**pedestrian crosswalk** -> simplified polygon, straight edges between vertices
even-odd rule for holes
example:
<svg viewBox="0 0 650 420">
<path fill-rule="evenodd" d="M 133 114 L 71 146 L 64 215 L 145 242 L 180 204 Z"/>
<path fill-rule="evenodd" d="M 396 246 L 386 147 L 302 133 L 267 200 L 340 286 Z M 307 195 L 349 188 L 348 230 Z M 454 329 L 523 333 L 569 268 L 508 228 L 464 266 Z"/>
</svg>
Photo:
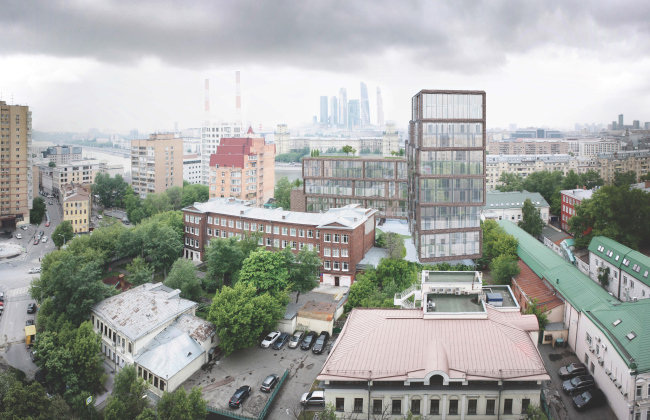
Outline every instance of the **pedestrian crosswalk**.
<svg viewBox="0 0 650 420">
<path fill-rule="evenodd" d="M 23 288 L 19 288 L 13 289 L 8 292 L 7 291 L 7 296 L 10 297 L 18 296 L 20 295 L 27 294 L 29 290 L 29 287 L 21 287 Z"/>
</svg>

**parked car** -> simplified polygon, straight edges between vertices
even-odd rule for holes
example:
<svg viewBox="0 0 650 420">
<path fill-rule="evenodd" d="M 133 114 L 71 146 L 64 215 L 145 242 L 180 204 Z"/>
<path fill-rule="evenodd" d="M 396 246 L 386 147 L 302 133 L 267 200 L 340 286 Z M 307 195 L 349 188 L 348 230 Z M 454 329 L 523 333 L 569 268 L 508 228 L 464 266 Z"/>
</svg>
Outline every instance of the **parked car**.
<svg viewBox="0 0 650 420">
<path fill-rule="evenodd" d="M 53 205 L 53 202 L 51 201 L 50 200 L 48 204 L 50 205 Z"/>
<path fill-rule="evenodd" d="M 16 238 L 18 239 L 22 239 L 22 234 L 18 233 L 17 235 L 16 233 Z"/>
<path fill-rule="evenodd" d="M 103 217 L 101 214 L 96 217 L 99 219 L 103 219 Z"/>
<path fill-rule="evenodd" d="M 302 350 L 309 350 L 313 344 L 316 339 L 317 335 L 316 331 L 312 331 L 307 334 L 300 345 Z"/>
<path fill-rule="evenodd" d="M 50 225 L 50 221 L 47 221 L 45 225 L 47 227 L 51 226 Z"/>
<path fill-rule="evenodd" d="M 279 337 L 281 335 L 280 331 L 275 331 L 270 333 L 269 333 L 265 339 L 261 342 L 261 347 L 263 348 L 267 348 L 271 346 Z"/>
<path fill-rule="evenodd" d="M 41 240 L 41 242 L 46 243 L 48 241 L 48 237 L 44 236 Z"/>
<path fill-rule="evenodd" d="M 312 350 L 313 354 L 322 354 L 323 350 L 325 349 L 330 336 L 329 332 L 325 331 L 322 331 L 320 335 L 316 341 Z"/>
<path fill-rule="evenodd" d="M 328 354 L 331 353 L 332 348 L 333 348 L 336 342 L 337 338 L 334 338 L 334 339 L 330 344 L 328 348 Z"/>
<path fill-rule="evenodd" d="M 29 305 L 28 303 L 27 312 L 28 314 L 32 314 L 36 312 L 36 304 L 34 303 L 30 303 Z"/>
<path fill-rule="evenodd" d="M 576 376 L 570 380 L 564 381 L 563 386 L 563 392 L 568 395 L 575 395 L 589 390 L 595 387 L 595 382 L 593 376 L 589 375 L 585 375 L 583 376 Z"/>
<path fill-rule="evenodd" d="M 26 326 L 34 325 L 34 321 L 33 319 L 30 319 L 26 320 Z"/>
<path fill-rule="evenodd" d="M 33 244 L 36 245 L 39 243 L 40 239 L 38 238 L 35 239 Z"/>
<path fill-rule="evenodd" d="M 286 333 L 282 333 L 274 343 L 273 345 L 273 349 L 278 350 L 280 350 L 284 345 L 289 340 L 290 336 L 289 334 L 285 332 Z"/>
<path fill-rule="evenodd" d="M 30 357 L 33 362 L 36 362 L 38 359 L 37 352 L 36 350 L 32 350 L 31 352 L 30 350 Z"/>
<path fill-rule="evenodd" d="M 44 236 L 44 231 L 40 231 L 39 234 L 40 237 Z"/>
<path fill-rule="evenodd" d="M 290 349 L 291 348 L 295 348 L 299 346 L 301 341 L 304 334 L 304 331 L 295 331 L 293 335 L 289 344 Z"/>
<path fill-rule="evenodd" d="M 595 388 L 576 396 L 573 400 L 573 404 L 578 411 L 583 410 L 588 408 L 601 406 L 606 404 L 606 398 L 602 390 Z"/>
<path fill-rule="evenodd" d="M 29 228 L 27 227 L 29 226 L 25 225 L 21 227 L 21 229 L 26 230 Z"/>
<path fill-rule="evenodd" d="M 275 374 L 270 374 L 272 375 L 267 376 L 263 382 L 260 388 L 261 391 L 266 392 L 271 392 L 272 389 L 276 386 L 279 381 L 279 376 Z"/>
<path fill-rule="evenodd" d="M 304 393 L 301 398 L 301 403 L 303 406 L 316 405 L 325 406 L 324 391 L 313 391 L 309 393 Z"/>
<path fill-rule="evenodd" d="M 233 408 L 237 408 L 241 407 L 242 403 L 251 395 L 252 390 L 250 386 L 245 385 L 237 389 L 229 401 L 229 406 Z"/>
<path fill-rule="evenodd" d="M 561 367 L 558 372 L 561 379 L 566 380 L 570 379 L 576 376 L 583 375 L 587 375 L 589 374 L 587 366 L 582 363 L 573 363 L 566 366 Z"/>
<path fill-rule="evenodd" d="M 39 267 L 34 267 L 36 268 L 31 268 L 28 273 L 29 274 L 34 274 L 39 273 L 41 272 L 41 268 Z"/>
<path fill-rule="evenodd" d="M 0 292 L 0 302 L 4 302 L 4 293 Z"/>
</svg>

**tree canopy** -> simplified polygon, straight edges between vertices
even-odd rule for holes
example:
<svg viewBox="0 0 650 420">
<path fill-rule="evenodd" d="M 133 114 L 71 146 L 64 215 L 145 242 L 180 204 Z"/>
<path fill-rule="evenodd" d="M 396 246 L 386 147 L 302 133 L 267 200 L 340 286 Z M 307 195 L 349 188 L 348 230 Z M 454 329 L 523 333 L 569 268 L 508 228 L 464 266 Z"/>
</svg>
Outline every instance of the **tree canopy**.
<svg viewBox="0 0 650 420">
<path fill-rule="evenodd" d="M 321 260 L 317 252 L 304 249 L 295 254 L 287 246 L 281 253 L 284 258 L 284 263 L 288 271 L 288 283 L 292 292 L 297 292 L 296 301 L 297 303 L 301 293 L 306 293 L 319 286 L 319 280 L 320 268 L 322 264 Z"/>
<path fill-rule="evenodd" d="M 625 186 L 628 187 L 632 184 L 637 183 L 637 175 L 635 171 L 631 170 L 626 172 L 615 172 L 614 177 L 613 185 L 617 187 Z"/>
<path fill-rule="evenodd" d="M 539 211 L 528 197 L 524 202 L 522 209 L 522 220 L 518 224 L 519 228 L 520 227 L 532 236 L 537 237 L 541 235 L 544 225 L 545 225 L 540 215 L 540 211 Z"/>
<path fill-rule="evenodd" d="M 36 197 L 33 201 L 33 206 L 30 212 L 30 222 L 34 224 L 40 224 L 46 212 L 46 205 L 44 199 L 41 197 Z"/>
<path fill-rule="evenodd" d="M 254 284 L 240 281 L 232 287 L 226 286 L 217 291 L 213 300 L 208 317 L 209 321 L 215 324 L 217 334 L 221 340 L 220 347 L 226 355 L 240 349 L 257 345 L 261 334 L 276 327 L 278 321 L 284 316 L 287 299 L 281 300 L 267 292 L 260 294 Z"/>
<path fill-rule="evenodd" d="M 201 281 L 197 276 L 195 267 L 193 261 L 182 258 L 178 258 L 173 264 L 170 272 L 164 282 L 164 285 L 173 289 L 181 289 L 181 297 L 194 301 L 198 301 L 202 294 Z"/>
<path fill-rule="evenodd" d="M 92 186 L 92 193 L 98 196 L 100 204 L 105 207 L 121 207 L 123 204 L 128 185 L 120 174 L 115 175 L 115 177 L 111 177 L 109 173 L 98 173 Z"/>
<path fill-rule="evenodd" d="M 74 230 L 70 221 L 66 220 L 57 225 L 54 231 L 51 236 L 51 239 L 55 245 L 59 248 L 63 245 L 71 240 L 74 236 Z"/>
<path fill-rule="evenodd" d="M 289 211 L 290 207 L 290 196 L 291 190 L 293 186 L 290 182 L 286 176 L 277 180 L 275 185 L 274 196 L 276 202 L 278 206 Z"/>
<path fill-rule="evenodd" d="M 142 412 L 147 405 L 146 400 L 142 398 L 146 391 L 148 386 L 145 380 L 137 375 L 136 367 L 132 365 L 126 365 L 116 373 L 112 393 L 108 400 L 104 413 L 104 420 L 135 420 Z"/>
<path fill-rule="evenodd" d="M 172 393 L 165 392 L 157 405 L 157 415 L 160 420 L 201 420 L 206 418 L 207 414 L 207 401 L 202 398 L 201 387 L 193 387 L 188 395 L 183 387 L 180 387 Z"/>
<path fill-rule="evenodd" d="M 285 259 L 281 253 L 269 251 L 260 248 L 250 253 L 249 257 L 244 260 L 239 275 L 239 282 L 250 284 L 256 287 L 259 293 L 271 292 L 273 294 L 277 294 L 285 291 L 288 286 L 289 274 Z"/>
</svg>

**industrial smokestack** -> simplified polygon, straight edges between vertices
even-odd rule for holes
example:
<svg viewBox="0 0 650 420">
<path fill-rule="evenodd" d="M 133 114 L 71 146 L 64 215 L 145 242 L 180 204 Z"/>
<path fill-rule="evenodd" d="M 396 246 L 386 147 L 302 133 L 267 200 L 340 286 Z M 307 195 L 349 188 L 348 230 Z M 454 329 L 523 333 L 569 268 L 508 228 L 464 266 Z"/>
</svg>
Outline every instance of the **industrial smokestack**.
<svg viewBox="0 0 650 420">
<path fill-rule="evenodd" d="M 205 110 L 204 108 L 205 114 L 205 126 L 209 125 L 210 121 L 210 109 L 209 102 L 210 98 L 209 97 L 209 79 L 205 79 Z"/>
<path fill-rule="evenodd" d="M 240 75 L 240 71 L 236 71 L 236 121 L 237 123 L 241 123 L 241 94 Z"/>
</svg>

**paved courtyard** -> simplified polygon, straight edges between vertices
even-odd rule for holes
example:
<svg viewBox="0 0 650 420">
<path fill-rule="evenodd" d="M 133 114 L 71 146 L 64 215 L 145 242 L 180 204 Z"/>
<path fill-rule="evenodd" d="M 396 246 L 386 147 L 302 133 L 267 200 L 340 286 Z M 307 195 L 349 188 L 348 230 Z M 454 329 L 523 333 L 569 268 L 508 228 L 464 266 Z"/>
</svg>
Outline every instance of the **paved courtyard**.
<svg viewBox="0 0 650 420">
<path fill-rule="evenodd" d="M 258 346 L 238 351 L 214 363 L 209 364 L 190 378 L 183 386 L 189 391 L 193 386 L 203 386 L 203 397 L 208 401 L 208 405 L 227 410 L 233 410 L 228 407 L 228 401 L 236 389 L 243 385 L 250 385 L 253 390 L 251 395 L 241 408 L 233 411 L 249 416 L 256 417 L 264 407 L 270 395 L 260 391 L 260 386 L 265 377 L 273 373 L 281 376 L 287 368 L 289 374 L 282 388 L 278 393 L 274 404 L 267 415 L 266 419 L 287 419 L 287 409 L 295 407 L 304 392 L 308 392 L 313 382 L 320 371 L 327 357 L 327 353 L 316 355 L 310 351 L 304 351 L 300 349 L 290 349 L 286 344 L 281 350 L 265 349 Z"/>
<path fill-rule="evenodd" d="M 582 412 L 577 411 L 572 404 L 573 397 L 565 395 L 562 390 L 562 385 L 563 381 L 559 378 L 558 371 L 560 367 L 580 361 L 570 348 L 554 348 L 550 345 L 540 345 L 538 347 L 548 371 L 552 379 L 549 389 L 548 400 L 552 415 L 554 420 L 616 420 L 616 416 L 609 406 L 601 407 L 596 408 Z"/>
</svg>

